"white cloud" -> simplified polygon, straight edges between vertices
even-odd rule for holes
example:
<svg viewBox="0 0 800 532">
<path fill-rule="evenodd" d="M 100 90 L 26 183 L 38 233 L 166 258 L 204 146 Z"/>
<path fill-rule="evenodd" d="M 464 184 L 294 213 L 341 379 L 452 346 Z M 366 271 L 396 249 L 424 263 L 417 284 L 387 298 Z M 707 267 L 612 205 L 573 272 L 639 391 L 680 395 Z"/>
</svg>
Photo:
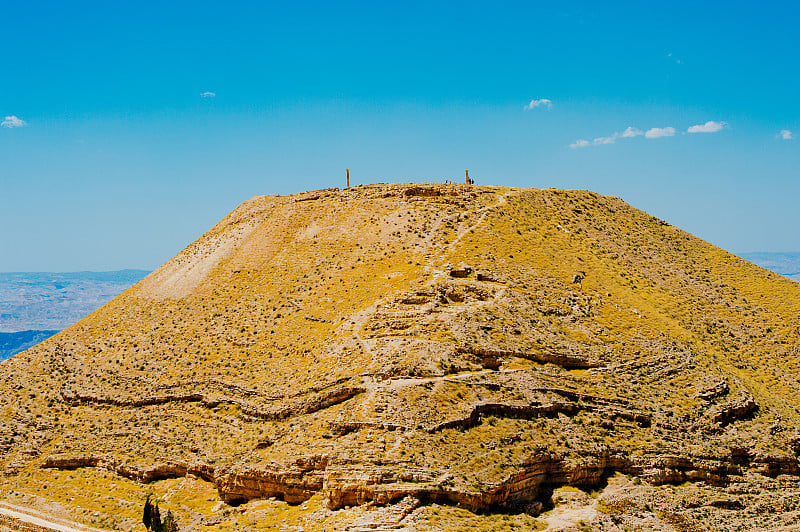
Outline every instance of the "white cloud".
<svg viewBox="0 0 800 532">
<path fill-rule="evenodd" d="M 591 141 L 580 139 L 569 145 L 570 148 L 581 148 L 591 146 L 595 146 L 613 144 L 620 139 L 627 139 L 641 136 L 650 139 L 675 136 L 677 131 L 674 127 L 650 128 L 646 132 L 632 126 L 628 126 L 622 133 L 616 132 L 609 136 L 595 138 Z M 709 133 L 719 131 L 727 127 L 727 122 L 720 122 L 710 121 L 704 124 L 692 126 L 687 131 L 691 133 L 697 133 L 704 132 Z M 782 138 L 788 140 L 794 138 L 792 132 L 788 130 L 782 130 L 779 135 Z"/>
<path fill-rule="evenodd" d="M 646 134 L 637 128 L 629 126 L 622 133 L 616 132 L 609 136 L 595 138 L 591 142 L 583 139 L 577 141 L 569 145 L 570 148 L 580 148 L 590 146 L 595 146 L 613 144 L 620 138 L 631 138 Z"/>
<path fill-rule="evenodd" d="M 216 95 L 216 93 L 208 91 L 204 91 L 206 92 L 203 92 L 199 95 L 203 98 L 214 98 Z"/>
<path fill-rule="evenodd" d="M 545 107 L 548 109 L 552 109 L 552 101 L 548 99 L 545 98 L 541 99 L 535 99 L 530 101 L 525 107 L 526 110 L 531 110 L 538 107 Z"/>
<path fill-rule="evenodd" d="M 586 140 L 578 140 L 569 146 L 571 148 L 580 148 L 590 146 L 595 146 L 613 144 L 619 139 L 624 138 L 632 138 L 638 136 L 644 135 L 645 133 L 637 128 L 629 126 L 622 133 L 616 132 L 609 136 L 595 138 L 591 142 Z"/>
<path fill-rule="evenodd" d="M 23 120 L 22 120 L 16 116 L 10 115 L 12 116 L 6 116 L 4 120 L 0 123 L 0 127 L 13 128 L 26 126 L 28 124 Z"/>
<path fill-rule="evenodd" d="M 590 142 L 586 140 L 580 139 L 569 145 L 570 148 L 580 148 L 590 146 L 591 144 Z"/>
<path fill-rule="evenodd" d="M 644 135 L 644 134 L 645 133 L 637 128 L 633 127 L 629 127 L 625 129 L 621 135 L 621 137 L 626 138 L 632 138 L 637 136 Z"/>
<path fill-rule="evenodd" d="M 794 139 L 794 137 L 792 131 L 784 129 L 780 131 L 779 136 L 784 140 L 790 140 Z"/>
<path fill-rule="evenodd" d="M 600 145 L 613 144 L 619 136 L 619 134 L 615 132 L 613 135 L 605 137 L 599 137 L 594 139 L 592 143 L 594 145 Z"/>
<path fill-rule="evenodd" d="M 588 146 L 601 146 L 605 144 L 613 144 L 619 139 L 630 139 L 644 135 L 645 138 L 652 139 L 656 139 L 660 137 L 671 137 L 675 135 L 675 127 L 654 127 L 649 129 L 645 132 L 632 126 L 628 126 L 622 133 L 617 132 L 606 137 L 598 137 L 591 141 L 581 139 L 576 141 L 569 145 L 570 148 L 584 148 Z"/>
<path fill-rule="evenodd" d="M 704 124 L 695 125 L 688 128 L 687 132 L 692 133 L 712 133 L 717 132 L 723 129 L 727 126 L 727 122 L 721 122 L 709 121 Z"/>
<path fill-rule="evenodd" d="M 612 135 L 607 137 L 601 137 L 595 138 L 592 142 L 582 139 L 578 140 L 568 146 L 571 148 L 581 148 L 591 146 L 595 146 L 609 144 L 613 144 L 619 136 L 618 132 Z"/>
<path fill-rule="evenodd" d="M 644 135 L 648 139 L 664 137 L 674 136 L 676 132 L 675 128 L 671 127 L 667 127 L 663 128 L 652 128 L 647 131 Z"/>
</svg>

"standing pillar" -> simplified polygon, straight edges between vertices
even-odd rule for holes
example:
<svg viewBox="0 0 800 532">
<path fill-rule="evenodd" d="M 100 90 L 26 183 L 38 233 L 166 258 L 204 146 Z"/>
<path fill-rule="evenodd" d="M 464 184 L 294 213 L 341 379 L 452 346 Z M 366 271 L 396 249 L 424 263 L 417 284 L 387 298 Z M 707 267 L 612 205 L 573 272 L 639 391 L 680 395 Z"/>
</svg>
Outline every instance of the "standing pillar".
<svg viewBox="0 0 800 532">
<path fill-rule="evenodd" d="M 349 172 L 349 168 L 347 169 L 346 170 L 346 185 L 348 189 L 350 186 Z"/>
<path fill-rule="evenodd" d="M 469 179 L 469 175 L 468 170 L 465 170 L 465 181 L 468 186 L 470 183 Z"/>
</svg>

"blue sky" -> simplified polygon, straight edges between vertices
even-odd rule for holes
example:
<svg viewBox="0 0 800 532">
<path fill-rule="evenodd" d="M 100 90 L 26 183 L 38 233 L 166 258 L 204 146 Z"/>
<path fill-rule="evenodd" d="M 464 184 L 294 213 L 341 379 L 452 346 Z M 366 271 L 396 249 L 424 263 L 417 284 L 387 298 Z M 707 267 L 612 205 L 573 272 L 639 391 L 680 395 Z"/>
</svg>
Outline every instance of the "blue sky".
<svg viewBox="0 0 800 532">
<path fill-rule="evenodd" d="M 532 2 L 226 2 L 0 2 L 2 77 L 0 99 L 0 271 L 54 271 L 156 268 L 247 198 L 261 194 L 283 194 L 344 184 L 344 167 L 350 167 L 353 182 L 460 180 L 466 167 L 480 184 L 588 189 L 611 194 L 733 252 L 800 250 L 800 43 L 800 4 L 793 2 L 570 2 L 568 7 Z"/>
</svg>

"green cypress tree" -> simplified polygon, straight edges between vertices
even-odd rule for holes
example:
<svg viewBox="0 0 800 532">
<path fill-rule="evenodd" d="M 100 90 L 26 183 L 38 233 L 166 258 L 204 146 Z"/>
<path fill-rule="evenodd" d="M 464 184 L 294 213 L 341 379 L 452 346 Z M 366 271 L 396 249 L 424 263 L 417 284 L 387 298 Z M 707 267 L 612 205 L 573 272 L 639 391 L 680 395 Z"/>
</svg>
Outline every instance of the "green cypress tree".
<svg viewBox="0 0 800 532">
<path fill-rule="evenodd" d="M 147 530 L 150 530 L 151 526 L 152 512 L 151 498 L 151 494 L 148 494 L 144 507 L 142 521 Z"/>
<path fill-rule="evenodd" d="M 161 520 L 160 513 L 157 499 L 155 503 L 152 507 L 151 524 L 152 532 L 163 532 L 163 526 Z"/>
</svg>

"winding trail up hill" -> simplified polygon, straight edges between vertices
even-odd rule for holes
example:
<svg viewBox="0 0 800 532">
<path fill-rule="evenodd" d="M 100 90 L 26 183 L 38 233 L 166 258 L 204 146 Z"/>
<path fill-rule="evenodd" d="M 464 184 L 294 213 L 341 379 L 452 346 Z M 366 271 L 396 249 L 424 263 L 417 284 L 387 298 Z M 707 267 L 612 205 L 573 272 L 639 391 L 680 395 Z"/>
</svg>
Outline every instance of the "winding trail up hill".
<svg viewBox="0 0 800 532">
<path fill-rule="evenodd" d="M 590 192 L 431 184 L 394 184 L 251 198 L 167 263 L 108 304 L 58 335 L 0 365 L 1 494 L 12 503 L 44 508 L 95 527 L 135 530 L 147 491 L 154 491 L 186 529 L 242 529 L 294 524 L 304 529 L 380 529 L 413 525 L 417 530 L 542 525 L 547 514 L 573 504 L 595 529 L 774 529 L 798 523 L 799 479 L 800 286 L 700 240 L 619 200 Z M 598 490 L 595 497 L 569 498 L 576 488 Z"/>
</svg>

